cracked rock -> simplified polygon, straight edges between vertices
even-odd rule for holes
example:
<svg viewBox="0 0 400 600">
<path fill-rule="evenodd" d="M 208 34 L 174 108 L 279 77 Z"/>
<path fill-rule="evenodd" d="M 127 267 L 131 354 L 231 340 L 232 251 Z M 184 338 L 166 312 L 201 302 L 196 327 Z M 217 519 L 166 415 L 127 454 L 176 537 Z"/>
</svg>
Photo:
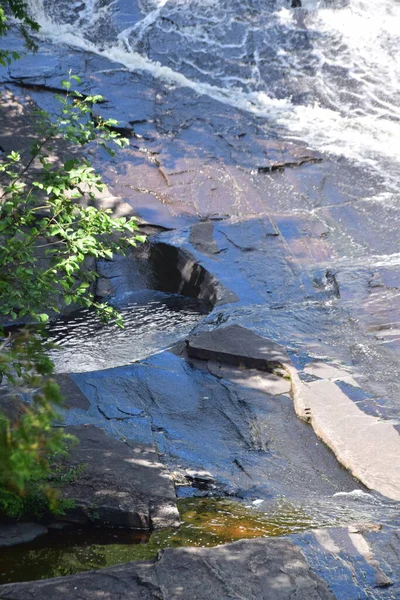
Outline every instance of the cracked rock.
<svg viewBox="0 0 400 600">
<path fill-rule="evenodd" d="M 188 353 L 190 357 L 206 360 L 213 360 L 237 366 L 241 365 L 252 368 L 268 371 L 281 367 L 288 363 L 289 359 L 285 349 L 274 342 L 259 336 L 250 330 L 238 325 L 218 328 L 210 332 L 201 333 L 192 337 L 187 340 Z"/>
<path fill-rule="evenodd" d="M 170 548 L 160 552 L 156 560 L 138 562 L 72 576 L 34 582 L 6 585 L 0 588 L 0 595 L 3 600 L 65 600 L 78 597 L 82 600 L 91 600 L 98 597 L 107 600 L 127 600 L 165 598 L 172 600 L 267 600 L 334 600 L 334 596 L 322 579 L 313 572 L 299 548 L 287 539 L 267 539 L 245 540 L 213 548 Z"/>
<path fill-rule="evenodd" d="M 179 525 L 179 519 L 174 488 L 169 472 L 159 460 L 158 454 L 152 447 L 141 444 L 130 445 L 110 437 L 101 429 L 91 426 L 66 427 L 67 432 L 76 436 L 80 443 L 72 448 L 71 453 L 67 461 L 69 467 L 81 467 L 78 477 L 62 489 L 62 497 L 75 500 L 75 507 L 68 512 L 66 519 L 73 522 L 84 523 L 92 521 L 100 522 L 104 525 L 140 529 L 160 528 Z"/>
</svg>

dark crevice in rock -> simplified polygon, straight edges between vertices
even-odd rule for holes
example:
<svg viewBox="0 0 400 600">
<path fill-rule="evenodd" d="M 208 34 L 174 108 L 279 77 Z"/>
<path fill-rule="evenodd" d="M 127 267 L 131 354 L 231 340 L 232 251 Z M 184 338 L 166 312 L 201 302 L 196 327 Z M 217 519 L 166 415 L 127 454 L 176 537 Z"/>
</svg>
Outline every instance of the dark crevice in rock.
<svg viewBox="0 0 400 600">
<path fill-rule="evenodd" d="M 235 458 L 233 461 L 233 462 L 245 475 L 251 479 L 252 479 L 251 475 L 250 475 L 239 461 L 239 460 Z"/>
<path fill-rule="evenodd" d="M 141 223 L 137 223 L 138 228 L 141 229 L 153 229 L 163 231 L 171 231 L 174 229 L 160 224 L 149 223 L 147 222 L 143 222 Z"/>
<path fill-rule="evenodd" d="M 274 163 L 268 166 L 261 166 L 257 167 L 257 172 L 269 172 L 282 171 L 286 169 L 286 168 L 290 168 L 299 167 L 305 164 L 321 163 L 324 160 L 321 158 L 305 156 L 294 161 L 284 162 L 280 162 Z"/>
<path fill-rule="evenodd" d="M 143 124 L 145 124 L 153 121 L 150 121 L 146 119 L 139 119 L 135 120 L 130 120 L 129 123 L 130 124 L 133 126 Z"/>
<path fill-rule="evenodd" d="M 123 416 L 119 417 L 113 416 L 112 417 L 108 416 L 107 412 L 99 405 L 97 405 L 97 408 L 101 415 L 108 421 L 121 421 L 126 420 L 132 417 L 132 415 Z M 119 407 L 118 410 L 120 410 Z"/>
<path fill-rule="evenodd" d="M 60 88 L 55 86 L 48 85 L 44 83 L 35 83 L 28 81 L 28 76 L 26 79 L 22 78 L 14 79 L 11 75 L 11 79 L 7 80 L 2 83 L 9 84 L 25 89 L 31 90 L 37 92 L 47 92 L 55 94 L 66 95 L 70 92 L 64 88 Z M 105 98 L 97 102 L 97 104 L 104 104 L 108 102 Z M 85 94 L 81 92 L 82 98 L 86 99 L 89 95 Z"/>
<path fill-rule="evenodd" d="M 155 288 L 160 291 L 179 294 L 190 297 L 208 301 L 212 306 L 239 301 L 236 295 L 226 288 L 198 262 L 194 258 L 189 252 L 168 244 L 158 242 L 151 245 L 150 259 L 156 283 Z"/>
<path fill-rule="evenodd" d="M 136 137 L 132 128 L 115 125 L 103 124 L 106 128 L 109 131 L 114 132 L 125 138 L 129 138 Z M 92 115 L 92 119 L 96 126 L 101 124 L 102 123 L 102 119 L 96 115 Z"/>
</svg>

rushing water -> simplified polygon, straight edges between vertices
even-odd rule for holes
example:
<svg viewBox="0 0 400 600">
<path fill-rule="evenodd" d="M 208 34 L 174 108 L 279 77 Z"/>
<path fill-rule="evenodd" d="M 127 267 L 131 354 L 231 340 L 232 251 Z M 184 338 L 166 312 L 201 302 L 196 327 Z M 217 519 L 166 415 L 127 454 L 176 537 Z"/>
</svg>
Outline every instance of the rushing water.
<svg viewBox="0 0 400 600">
<path fill-rule="evenodd" d="M 303 9 L 291 9 L 289 0 L 142 0 L 138 2 L 91 0 L 80 0 L 74 4 L 47 0 L 29 0 L 32 12 L 42 25 L 42 35 L 104 56 L 132 71 L 146 71 L 170 84 L 184 87 L 265 118 L 265 124 L 279 129 L 282 135 L 305 140 L 314 148 L 353 160 L 383 175 L 390 186 L 396 185 L 400 171 L 400 63 L 398 56 L 400 29 L 400 3 L 392 0 L 303 0 Z"/>
<path fill-rule="evenodd" d="M 397 193 L 400 176 L 400 63 L 397 56 L 400 39 L 400 2 L 396 0 L 303 0 L 303 8 L 292 9 L 288 0 L 86 0 L 29 0 L 29 5 L 42 26 L 41 35 L 54 43 L 85 51 L 109 60 L 109 68 L 148 73 L 170 90 L 188 90 L 220 102 L 223 109 L 233 107 L 251 116 L 262 136 L 272 131 L 281 138 L 298 140 L 337 159 L 334 165 L 355 165 L 354 173 L 367 172 L 372 185 L 362 199 L 382 206 L 381 233 L 389 220 L 382 209 L 387 207 L 391 222 L 398 220 Z M 150 539 L 113 532 L 108 539 L 91 537 L 86 530 L 56 537 L 53 546 L 45 539 L 7 551 L 9 579 L 44 577 L 65 574 L 154 556 L 160 548 L 177 545 L 212 545 L 246 537 L 286 534 L 359 520 L 383 522 L 385 509 L 380 505 L 364 511 L 356 501 L 353 510 L 338 511 L 347 501 L 343 492 L 338 492 L 329 507 L 315 504 L 301 510 L 284 506 L 271 512 L 261 499 L 256 513 L 212 500 L 179 501 L 184 525 L 178 530 L 155 533 Z M 127 364 L 159 351 L 186 336 L 208 309 L 196 300 L 144 290 L 121 298 L 120 308 L 127 324 L 124 330 L 103 326 L 93 314 L 83 310 L 51 325 L 51 338 L 62 347 L 53 355 L 58 371 L 91 371 Z M 368 253 L 363 245 L 355 252 L 351 229 L 335 266 L 347 275 L 350 265 L 356 279 L 364 269 L 367 280 L 377 268 L 383 272 L 383 281 L 393 293 L 379 292 L 382 303 L 390 305 L 399 286 L 394 274 L 399 264 L 399 252 L 387 234 L 388 244 Z M 355 326 L 342 325 L 333 308 L 328 330 L 352 348 L 353 355 L 366 354 L 371 373 L 380 369 L 384 380 L 396 379 L 392 361 L 386 361 L 369 343 L 358 344 Z M 288 339 L 298 335 L 303 343 L 314 317 L 308 305 L 294 304 Z M 285 326 L 276 314 L 265 321 L 269 336 L 285 335 Z M 377 212 L 369 214 L 365 213 L 367 235 L 374 236 Z M 338 278 L 343 300 L 354 290 L 344 277 Z M 358 201 L 357 188 L 350 200 Z M 331 268 L 331 259 L 320 266 Z M 351 179 L 347 187 L 358 187 Z M 349 202 L 347 196 L 337 202 Z"/>
</svg>

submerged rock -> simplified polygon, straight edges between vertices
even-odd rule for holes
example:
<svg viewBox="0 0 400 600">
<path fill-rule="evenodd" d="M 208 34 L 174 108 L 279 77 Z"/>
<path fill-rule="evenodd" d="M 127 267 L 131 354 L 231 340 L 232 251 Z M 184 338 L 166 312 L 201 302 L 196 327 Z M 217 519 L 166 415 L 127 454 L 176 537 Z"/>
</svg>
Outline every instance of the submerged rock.
<svg viewBox="0 0 400 600">
<path fill-rule="evenodd" d="M 162 551 L 154 561 L 135 562 L 94 572 L 42 581 L 7 585 L 0 588 L 1 599 L 28 600 L 63 600 L 78 597 L 82 600 L 91 600 L 98 597 L 104 600 L 126 600 L 166 598 L 170 600 L 187 600 L 195 598 L 199 600 L 288 600 L 292 598 L 299 600 L 334 600 L 334 596 L 325 583 L 311 569 L 299 548 L 286 539 L 256 539 L 242 541 L 213 548 L 172 548 Z"/>
</svg>

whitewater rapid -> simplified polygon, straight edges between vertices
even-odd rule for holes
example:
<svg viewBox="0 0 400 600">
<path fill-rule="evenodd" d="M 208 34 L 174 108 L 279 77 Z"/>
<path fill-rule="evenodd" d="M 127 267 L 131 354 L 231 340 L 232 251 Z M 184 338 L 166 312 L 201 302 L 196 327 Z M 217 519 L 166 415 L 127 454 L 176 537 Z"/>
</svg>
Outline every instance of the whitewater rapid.
<svg viewBox="0 0 400 600">
<path fill-rule="evenodd" d="M 85 0 L 74 5 L 46 0 L 29 0 L 31 11 L 42 26 L 41 35 L 53 41 L 98 54 L 133 71 L 144 71 L 168 85 L 184 87 L 262 118 L 268 126 L 274 126 L 283 137 L 304 141 L 312 148 L 328 154 L 346 158 L 375 172 L 384 178 L 389 190 L 395 193 L 400 179 L 400 3 L 391 0 L 303 1 L 303 9 L 291 9 L 289 0 L 266 1 L 248 0 L 141 0 L 139 17 L 126 28 L 118 15 L 121 10 L 119 2 L 105 3 L 100 0 Z"/>
</svg>

